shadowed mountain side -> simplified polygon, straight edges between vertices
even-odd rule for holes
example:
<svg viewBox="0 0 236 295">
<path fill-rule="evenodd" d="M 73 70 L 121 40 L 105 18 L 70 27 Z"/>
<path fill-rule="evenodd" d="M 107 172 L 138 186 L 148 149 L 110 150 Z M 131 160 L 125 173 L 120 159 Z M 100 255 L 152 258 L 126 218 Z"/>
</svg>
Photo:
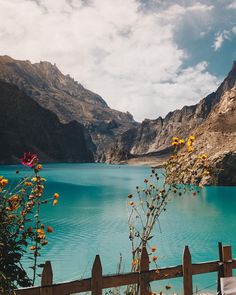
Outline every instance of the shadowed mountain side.
<svg viewBox="0 0 236 295">
<path fill-rule="evenodd" d="M 88 149 L 85 140 L 84 127 L 80 124 L 74 121 L 67 124 L 62 124 L 54 113 L 43 108 L 14 85 L 0 81 L 0 103 L 1 107 L 0 126 L 0 136 L 1 140 L 0 151 L 0 164 L 19 163 L 19 159 L 25 151 L 29 151 L 36 152 L 39 156 L 41 161 L 46 162 L 94 162 L 92 154 Z"/>
<path fill-rule="evenodd" d="M 125 113 L 109 108 L 106 102 L 98 95 L 86 89 L 80 84 L 68 75 L 63 75 L 57 67 L 46 61 L 32 64 L 30 61 L 22 61 L 13 59 L 8 56 L 0 56 L 0 79 L 6 82 L 16 85 L 28 95 L 36 101 L 43 107 L 50 110 L 58 116 L 59 120 L 63 123 L 67 123 L 74 120 L 84 125 L 92 139 L 93 143 L 89 142 L 87 143 L 89 147 L 93 152 L 96 159 L 102 160 L 105 150 L 113 143 L 115 138 L 124 132 L 128 129 L 138 125 L 134 120 L 130 113 Z"/>
</svg>

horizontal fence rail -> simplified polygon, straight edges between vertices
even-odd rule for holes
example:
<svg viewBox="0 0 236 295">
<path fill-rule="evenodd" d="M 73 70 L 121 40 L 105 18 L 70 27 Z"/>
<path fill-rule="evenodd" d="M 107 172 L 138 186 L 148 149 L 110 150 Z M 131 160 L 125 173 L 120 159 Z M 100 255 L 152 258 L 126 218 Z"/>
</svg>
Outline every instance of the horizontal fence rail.
<svg viewBox="0 0 236 295">
<path fill-rule="evenodd" d="M 112 275 L 102 275 L 102 266 L 99 255 L 96 256 L 91 273 L 92 274 L 91 278 L 55 284 L 53 284 L 53 273 L 50 261 L 46 262 L 42 273 L 41 286 L 15 290 L 15 295 L 68 295 L 74 293 L 86 292 L 91 291 L 92 295 L 102 295 L 102 290 L 104 289 L 136 284 L 139 286 L 139 295 L 150 295 L 150 282 L 181 277 L 183 277 L 183 285 L 184 295 L 193 295 L 192 275 L 204 274 L 214 272 L 218 272 L 218 294 L 220 294 L 220 286 L 219 282 L 221 277 L 228 277 L 232 276 L 232 270 L 236 268 L 236 259 L 232 259 L 232 250 L 231 246 L 223 246 L 219 242 L 219 260 L 200 263 L 192 263 L 191 255 L 188 246 L 185 247 L 183 257 L 183 264 L 181 265 L 165 268 L 161 268 L 157 270 L 149 270 L 149 257 L 146 248 L 143 247 L 140 264 L 140 272 L 136 272 Z"/>
</svg>

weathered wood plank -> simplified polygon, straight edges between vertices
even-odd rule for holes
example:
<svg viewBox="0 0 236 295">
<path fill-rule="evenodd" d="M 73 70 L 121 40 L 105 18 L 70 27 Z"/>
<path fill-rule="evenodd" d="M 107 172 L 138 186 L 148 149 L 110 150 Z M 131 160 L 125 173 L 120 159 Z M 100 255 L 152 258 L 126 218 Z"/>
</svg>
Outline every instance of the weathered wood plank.
<svg viewBox="0 0 236 295">
<path fill-rule="evenodd" d="M 193 294 L 192 277 L 192 264 L 190 252 L 188 246 L 185 246 L 183 257 L 183 285 L 184 295 L 191 295 Z"/>
<path fill-rule="evenodd" d="M 166 268 L 156 270 L 152 270 L 147 273 L 148 280 L 151 282 L 151 281 L 162 280 L 175 278 L 182 277 L 183 275 L 182 269 L 182 265 L 178 265 L 180 266 L 177 266 Z"/>
<path fill-rule="evenodd" d="M 79 280 L 70 282 L 66 282 L 52 285 L 53 293 L 54 294 L 67 295 L 71 293 L 82 292 L 86 292 L 91 290 L 91 279 L 82 279 L 84 280 Z M 15 291 L 17 295 L 40 295 L 40 291 L 41 287 L 30 287 L 28 288 L 22 288 Z"/>
<path fill-rule="evenodd" d="M 222 250 L 223 266 L 223 277 L 231 277 L 232 275 L 232 247 L 230 246 L 223 246 Z"/>
<path fill-rule="evenodd" d="M 91 290 L 91 279 L 84 279 L 79 281 L 67 282 L 59 284 L 55 284 L 52 286 L 54 294 L 60 294 L 64 295 L 64 294 L 80 292 L 86 292 Z M 103 276 L 103 288 L 110 288 L 128 285 L 131 284 L 137 284 L 139 281 L 139 273 L 127 273 L 116 275 L 109 275 Z M 152 270 L 145 272 L 144 273 L 149 281 L 162 280 L 175 278 L 183 276 L 182 265 L 174 266 L 173 267 L 165 268 L 158 269 L 158 271 Z M 193 274 L 201 274 L 206 273 L 208 270 L 217 271 L 218 261 L 214 261 L 212 262 L 205 262 L 203 267 L 199 264 L 193 264 Z M 27 289 L 22 289 L 17 291 L 17 295 L 19 291 L 19 295 L 24 294 L 29 294 L 27 291 L 29 288 L 25 288 Z M 34 287 L 36 288 L 30 288 L 34 292 L 33 295 L 39 295 L 39 291 L 40 287 Z M 236 259 L 235 261 L 235 267 L 236 265 Z"/>
<path fill-rule="evenodd" d="M 148 272 L 149 270 L 149 258 L 146 247 L 143 247 L 142 250 L 140 264 L 140 270 L 139 283 L 140 295 L 149 295 L 150 293 L 150 286 L 149 282 L 148 277 L 145 272 Z"/>
<path fill-rule="evenodd" d="M 83 292 L 87 292 L 91 290 L 91 279 L 82 279 L 84 280 L 72 281 L 74 282 L 69 282 L 58 284 L 56 284 L 52 286 L 53 290 L 53 294 L 67 295 L 72 293 Z"/>
<path fill-rule="evenodd" d="M 92 295 L 102 295 L 102 287 L 103 289 L 102 282 L 103 278 L 102 277 L 102 267 L 99 255 L 97 255 L 94 262 L 92 270 L 92 272 L 91 287 Z"/>
<path fill-rule="evenodd" d="M 232 259 L 232 268 L 235 269 L 236 267 L 236 259 Z"/>
<path fill-rule="evenodd" d="M 16 290 L 15 291 L 16 294 L 19 295 L 40 295 L 40 287 L 31 287 L 27 288 L 24 288 Z M 14 294 L 15 293 L 11 294 L 14 295 Z"/>
<path fill-rule="evenodd" d="M 194 275 L 208 273 L 213 272 L 217 272 L 219 269 L 219 261 L 212 261 L 208 262 L 198 263 L 192 264 L 192 274 Z"/>
<path fill-rule="evenodd" d="M 103 288 L 110 288 L 122 286 L 136 284 L 140 283 L 139 282 L 139 273 L 135 272 L 134 273 L 130 273 L 124 274 L 114 275 L 104 276 L 103 279 Z"/>
<path fill-rule="evenodd" d="M 41 281 L 40 295 L 53 295 L 53 291 L 51 286 L 53 283 L 53 274 L 52 270 L 51 263 L 50 261 L 46 261 L 43 269 Z"/>
</svg>

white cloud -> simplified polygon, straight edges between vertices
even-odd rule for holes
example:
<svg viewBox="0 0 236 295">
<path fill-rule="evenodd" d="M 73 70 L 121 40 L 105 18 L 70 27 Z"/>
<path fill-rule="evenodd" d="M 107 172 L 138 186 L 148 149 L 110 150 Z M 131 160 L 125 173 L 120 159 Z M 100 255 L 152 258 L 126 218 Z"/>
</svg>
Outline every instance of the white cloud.
<svg viewBox="0 0 236 295">
<path fill-rule="evenodd" d="M 223 30 L 222 32 L 218 32 L 215 36 L 215 38 L 214 42 L 212 46 L 213 47 L 215 51 L 217 51 L 222 47 L 223 43 L 227 40 L 231 40 L 232 36 L 236 34 L 236 26 L 234 26 L 229 30 Z"/>
<path fill-rule="evenodd" d="M 47 60 L 57 64 L 65 74 L 69 73 L 86 87 L 102 95 L 111 107 L 124 111 L 130 111 L 139 121 L 145 117 L 155 118 L 183 105 L 197 102 L 201 97 L 214 90 L 218 82 L 217 78 L 207 72 L 207 64 L 203 62 L 191 67 L 183 68 L 188 55 L 183 49 L 179 48 L 175 41 L 175 33 L 176 27 L 186 15 L 201 19 L 209 14 L 214 7 L 196 2 L 190 6 L 172 5 L 160 11 L 143 11 L 136 0 L 96 0 L 92 1 L 72 0 L 0 0 L 0 54 L 6 54 L 19 59 L 28 59 L 34 62 L 41 60 Z"/>
<path fill-rule="evenodd" d="M 236 1 L 234 1 L 226 7 L 229 9 L 236 9 Z"/>
</svg>

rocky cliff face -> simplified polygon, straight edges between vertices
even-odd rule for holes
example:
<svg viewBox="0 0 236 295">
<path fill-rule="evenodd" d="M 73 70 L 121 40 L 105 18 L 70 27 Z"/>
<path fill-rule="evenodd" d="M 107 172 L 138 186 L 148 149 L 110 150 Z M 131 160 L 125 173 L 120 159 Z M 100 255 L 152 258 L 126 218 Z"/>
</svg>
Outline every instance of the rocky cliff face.
<svg viewBox="0 0 236 295">
<path fill-rule="evenodd" d="M 109 108 L 105 101 L 98 95 L 86 89 L 68 75 L 63 75 L 56 66 L 48 62 L 42 62 L 33 64 L 29 61 L 21 61 L 15 60 L 7 56 L 0 56 L 0 80 L 16 85 L 30 97 L 39 103 L 43 107 L 54 112 L 62 123 L 68 123 L 74 120 L 83 124 L 88 131 L 86 135 L 88 147 L 92 150 L 95 156 L 99 159 L 104 154 L 104 150 L 113 142 L 115 138 L 130 128 L 137 125 L 132 116 L 128 113 L 123 113 Z"/>
<path fill-rule="evenodd" d="M 208 184 L 231 185 L 236 185 L 236 84 L 235 82 L 236 74 L 232 80 L 226 82 L 232 82 L 231 86 L 224 91 L 218 104 L 213 109 L 206 120 L 193 131 L 201 144 L 200 146 L 196 146 L 196 153 L 203 151 L 209 155 L 209 161 L 212 172 L 213 171 L 210 177 L 206 177 L 205 182 Z M 236 63 L 231 73 L 236 73 Z"/>
<path fill-rule="evenodd" d="M 56 115 L 50 111 L 45 109 L 22 91 L 17 86 L 1 81 L 0 82 L 0 104 L 1 108 L 0 125 L 0 137 L 1 141 L 0 150 L 0 164 L 19 163 L 19 159 L 25 151 L 29 151 L 37 153 L 42 161 L 47 162 L 94 162 L 92 153 L 87 148 L 84 132 L 84 126 L 75 121 L 68 123 L 62 124 Z"/>
<path fill-rule="evenodd" d="M 203 124 L 206 120 L 206 124 L 214 125 L 215 130 L 218 130 L 227 126 L 235 130 L 232 126 L 232 119 L 228 125 L 225 118 L 224 122 L 218 118 L 218 113 L 222 113 L 222 111 L 216 111 L 223 102 L 225 94 L 233 90 L 236 79 L 236 64 L 235 62 L 232 69 L 217 91 L 200 100 L 198 104 L 191 106 L 185 106 L 180 110 L 176 110 L 167 114 L 165 118 L 160 117 L 155 120 L 144 120 L 140 126 L 135 130 L 135 136 L 130 136 L 127 140 L 127 137 L 120 137 L 116 142 L 114 147 L 110 151 L 108 159 L 112 162 L 120 159 L 120 155 L 122 154 L 122 150 L 126 150 L 125 155 L 131 158 L 149 155 L 158 152 L 160 155 L 167 154 L 171 151 L 170 145 L 172 137 L 175 136 L 184 138 L 186 137 L 197 128 L 204 130 Z M 216 120 L 215 124 L 208 122 L 211 121 Z"/>
</svg>

